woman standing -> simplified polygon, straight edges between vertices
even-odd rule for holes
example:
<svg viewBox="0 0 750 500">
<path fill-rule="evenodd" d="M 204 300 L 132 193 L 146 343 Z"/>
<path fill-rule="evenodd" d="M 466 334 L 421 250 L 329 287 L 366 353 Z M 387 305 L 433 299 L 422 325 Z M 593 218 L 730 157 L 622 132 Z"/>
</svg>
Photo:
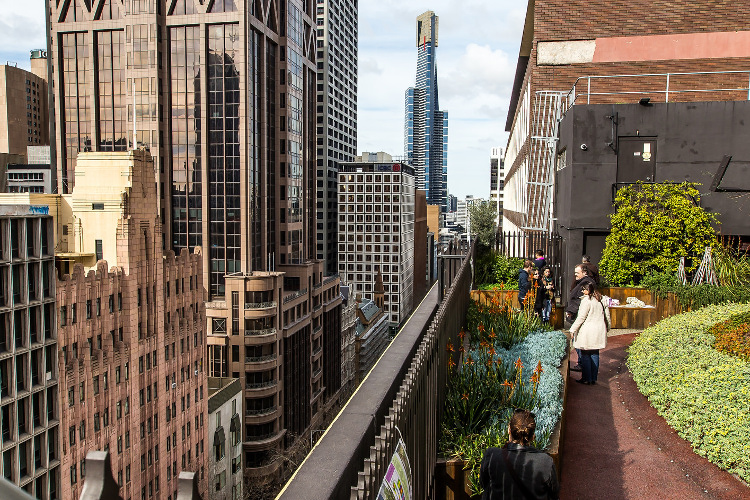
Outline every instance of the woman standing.
<svg viewBox="0 0 750 500">
<path fill-rule="evenodd" d="M 570 330 L 573 335 L 573 345 L 576 349 L 580 349 L 580 362 L 582 370 L 582 378 L 575 381 L 583 384 L 590 385 L 595 384 L 597 380 L 599 364 L 599 350 L 605 348 L 607 343 L 607 334 L 610 324 L 609 311 L 601 302 L 601 296 L 593 283 L 587 283 L 582 288 L 583 296 L 581 300 L 578 315 Z"/>
</svg>

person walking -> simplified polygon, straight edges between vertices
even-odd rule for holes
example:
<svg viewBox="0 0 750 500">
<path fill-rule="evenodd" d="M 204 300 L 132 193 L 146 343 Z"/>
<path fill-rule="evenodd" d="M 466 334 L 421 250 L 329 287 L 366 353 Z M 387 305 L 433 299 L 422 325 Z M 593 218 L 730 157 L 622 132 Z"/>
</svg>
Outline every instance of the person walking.
<svg viewBox="0 0 750 500">
<path fill-rule="evenodd" d="M 511 417 L 508 429 L 509 443 L 503 448 L 490 447 L 485 452 L 480 467 L 480 483 L 484 490 L 482 500 L 503 500 L 508 499 L 531 500 L 557 500 L 559 496 L 559 485 L 553 460 L 548 454 L 531 446 L 536 428 L 535 415 L 528 410 L 516 409 Z"/>
<path fill-rule="evenodd" d="M 579 362 L 582 368 L 582 377 L 576 381 L 583 384 L 590 385 L 596 384 L 599 366 L 599 350 L 605 348 L 607 344 L 607 334 L 610 323 L 609 310 L 601 301 L 602 297 L 593 283 L 587 283 L 582 289 L 583 295 L 577 317 L 570 330 L 573 337 L 573 345 L 576 349 L 580 349 Z"/>
<path fill-rule="evenodd" d="M 531 288 L 531 281 L 530 274 L 533 267 L 533 263 L 529 260 L 525 260 L 523 267 L 519 272 L 518 300 L 522 311 L 524 308 L 524 300 L 527 294 Z"/>
<path fill-rule="evenodd" d="M 595 281 L 589 276 L 589 267 L 585 264 L 577 264 L 574 269 L 575 280 L 571 285 L 567 301 L 567 305 L 565 309 L 566 319 L 571 323 L 575 322 L 581 302 L 581 298 L 583 294 L 583 287 L 589 283 L 595 285 Z M 578 348 L 576 350 L 578 357 L 578 363 L 570 368 L 573 371 L 581 371 L 581 354 Z"/>
</svg>

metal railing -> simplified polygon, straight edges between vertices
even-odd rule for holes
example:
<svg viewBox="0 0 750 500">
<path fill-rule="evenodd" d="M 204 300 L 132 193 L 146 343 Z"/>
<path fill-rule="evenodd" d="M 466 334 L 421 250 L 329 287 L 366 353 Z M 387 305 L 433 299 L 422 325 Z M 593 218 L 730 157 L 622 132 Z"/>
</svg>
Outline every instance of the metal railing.
<svg viewBox="0 0 750 500">
<path fill-rule="evenodd" d="M 270 407 L 257 410 L 249 410 L 251 409 L 246 410 L 246 416 L 256 417 L 260 417 L 266 415 L 276 412 L 279 407 L 275 405 Z"/>
<path fill-rule="evenodd" d="M 283 300 L 283 304 L 285 304 L 297 298 L 306 294 L 308 290 L 309 289 L 305 288 L 298 291 L 292 293 L 285 296 Z"/>
<path fill-rule="evenodd" d="M 259 363 L 268 361 L 273 360 L 277 358 L 277 354 L 268 354 L 270 355 L 258 356 L 251 357 L 247 356 L 245 358 L 245 362 L 248 363 Z"/>
<path fill-rule="evenodd" d="M 250 303 L 246 303 L 245 302 L 244 307 L 246 310 L 251 309 L 249 310 L 256 309 L 265 309 L 275 307 L 277 305 L 275 301 L 270 301 L 268 302 Z"/>
<path fill-rule="evenodd" d="M 577 104 L 578 97 L 586 96 L 586 104 L 591 104 L 591 98 L 601 96 L 658 94 L 664 96 L 664 102 L 670 102 L 670 95 L 690 93 L 731 92 L 743 92 L 748 100 L 750 100 L 750 70 L 733 70 L 728 71 L 680 72 L 608 75 L 592 75 L 579 77 L 576 81 L 564 100 L 564 112 L 572 105 Z M 685 76 L 694 77 L 698 75 L 706 76 L 711 75 L 736 75 L 746 82 L 747 86 L 734 87 L 680 88 L 675 89 L 675 80 Z M 600 81 L 611 81 L 617 79 L 649 79 L 663 81 L 663 87 L 661 83 L 639 90 L 592 92 L 592 85 Z M 577 93 L 582 85 L 585 85 L 585 92 Z M 691 82 L 696 81 L 691 77 Z"/>
<path fill-rule="evenodd" d="M 437 445 L 448 373 L 446 345 L 449 339 L 456 345 L 469 303 L 472 274 L 470 262 L 474 249 L 468 250 L 466 257 L 454 267 L 446 268 L 446 295 L 442 302 L 438 302 L 439 284 L 434 286 L 403 327 L 310 454 L 277 498 L 283 500 L 300 498 L 353 499 L 375 499 L 401 435 L 404 440 L 412 470 L 413 498 L 433 498 L 435 491 L 434 471 L 437 458 Z"/>
<path fill-rule="evenodd" d="M 261 389 L 275 386 L 279 382 L 276 380 L 273 380 L 269 381 L 257 383 L 246 384 L 245 387 L 247 389 Z"/>
<path fill-rule="evenodd" d="M 276 332 L 276 328 L 271 328 L 256 330 L 245 330 L 245 336 L 258 336 L 275 334 Z"/>
</svg>

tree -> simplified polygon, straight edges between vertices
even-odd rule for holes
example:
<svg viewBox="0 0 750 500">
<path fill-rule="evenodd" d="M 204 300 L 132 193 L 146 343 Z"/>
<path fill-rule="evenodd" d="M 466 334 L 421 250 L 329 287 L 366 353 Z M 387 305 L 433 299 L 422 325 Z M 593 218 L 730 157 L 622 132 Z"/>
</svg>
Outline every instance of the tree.
<svg viewBox="0 0 750 500">
<path fill-rule="evenodd" d="M 496 228 L 495 221 L 495 213 L 490 203 L 485 201 L 473 204 L 469 208 L 470 222 L 470 226 L 472 234 L 476 234 L 479 240 L 480 245 L 488 249 L 492 248 L 495 241 Z"/>
<path fill-rule="evenodd" d="M 638 285 L 643 277 L 658 272 L 676 273 L 680 257 L 686 257 L 685 268 L 689 273 L 699 266 L 705 247 L 710 246 L 716 241 L 716 234 L 711 224 L 719 224 L 715 215 L 700 207 L 700 194 L 695 183 L 683 183 L 645 184 L 639 183 L 621 188 L 617 193 L 614 214 L 610 216 L 612 230 L 606 239 L 606 244 L 600 264 L 601 273 L 614 285 Z"/>
</svg>

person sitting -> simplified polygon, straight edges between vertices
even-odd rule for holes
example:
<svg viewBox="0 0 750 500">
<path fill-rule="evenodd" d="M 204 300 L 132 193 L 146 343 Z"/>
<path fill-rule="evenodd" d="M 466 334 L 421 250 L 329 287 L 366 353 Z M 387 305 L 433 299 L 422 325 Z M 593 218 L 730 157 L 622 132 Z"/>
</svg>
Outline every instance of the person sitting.
<svg viewBox="0 0 750 500">
<path fill-rule="evenodd" d="M 511 417 L 508 430 L 509 436 L 509 443 L 503 448 L 489 448 L 485 451 L 480 468 L 480 483 L 484 489 L 482 500 L 517 499 L 538 499 L 543 500 L 559 498 L 559 485 L 553 460 L 548 454 L 531 446 L 536 427 L 535 415 L 528 410 L 516 409 Z"/>
</svg>

